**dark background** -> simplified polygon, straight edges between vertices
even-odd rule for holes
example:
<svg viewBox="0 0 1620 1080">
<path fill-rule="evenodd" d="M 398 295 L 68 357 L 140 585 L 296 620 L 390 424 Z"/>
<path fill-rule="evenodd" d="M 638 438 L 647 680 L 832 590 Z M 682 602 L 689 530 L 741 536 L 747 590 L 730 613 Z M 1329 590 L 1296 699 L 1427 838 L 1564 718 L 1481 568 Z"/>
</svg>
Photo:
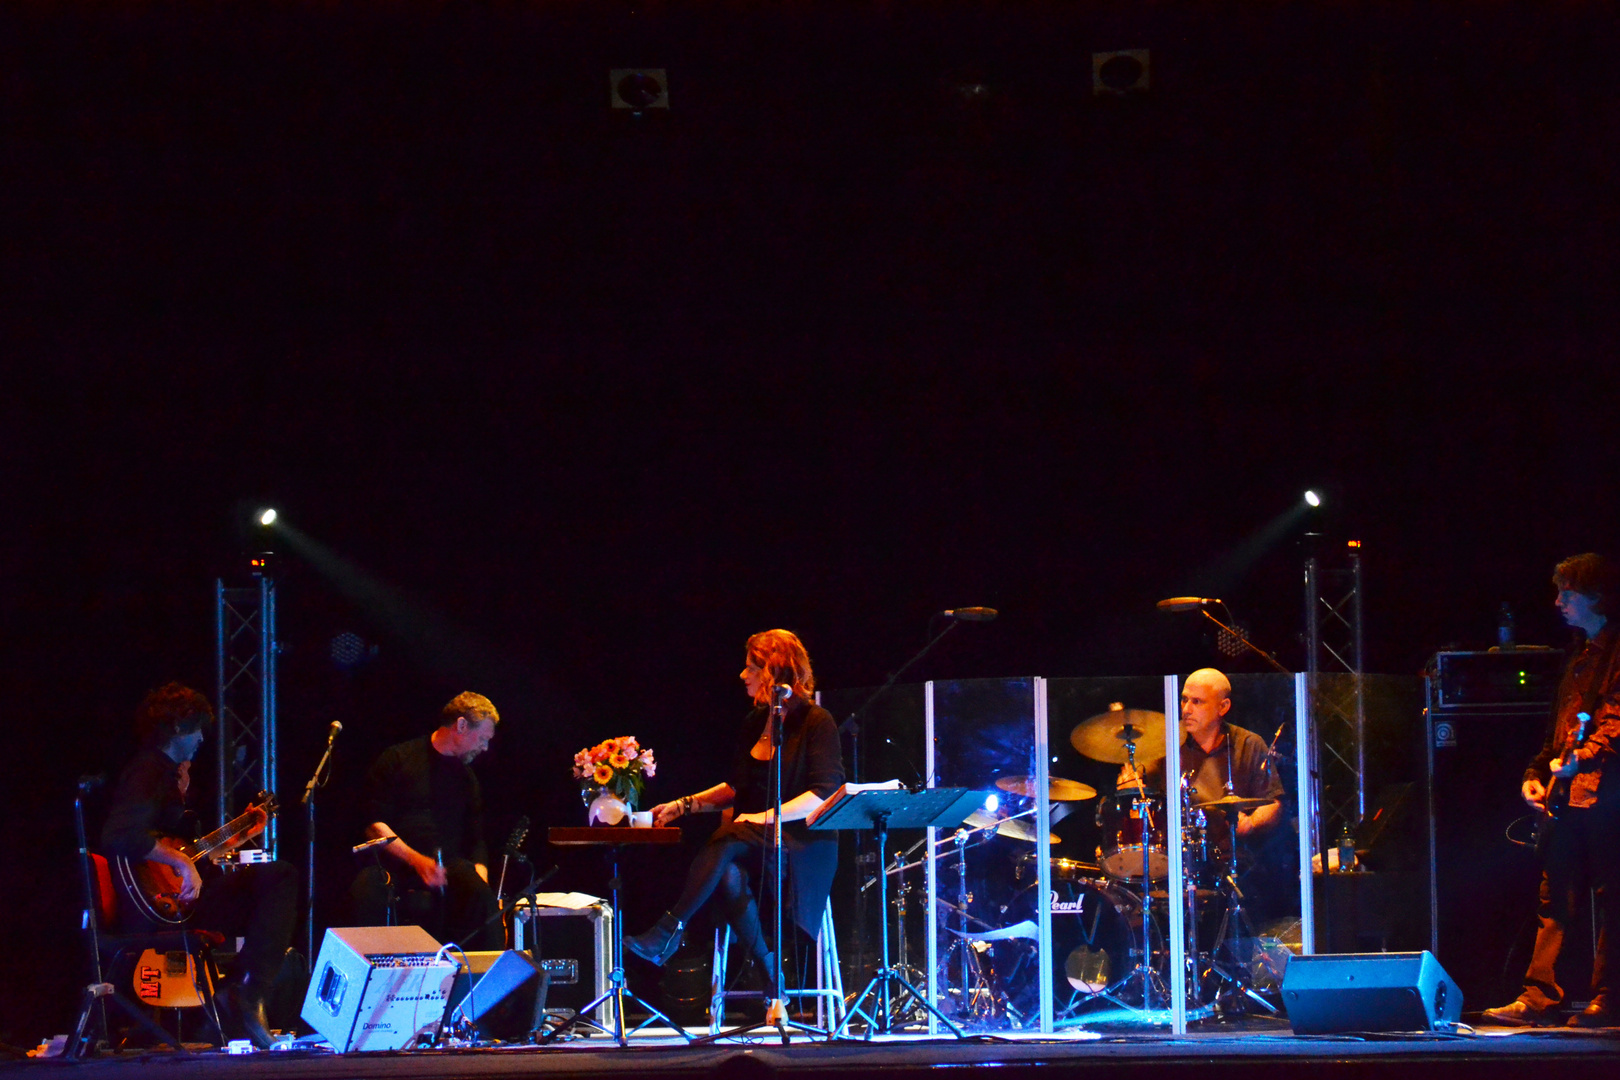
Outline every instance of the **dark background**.
<svg viewBox="0 0 1620 1080">
<path fill-rule="evenodd" d="M 746 634 L 775 625 L 800 631 L 828 688 L 877 684 L 920 646 L 939 608 L 991 604 L 1002 618 L 955 632 L 907 678 L 1159 674 L 1219 661 L 1201 618 L 1157 614 L 1154 600 L 1188 591 L 1220 596 L 1291 667 L 1301 661 L 1300 518 L 1265 545 L 1251 542 L 1312 484 L 1326 490 L 1323 551 L 1364 541 L 1368 669 L 1412 674 L 1439 645 L 1489 643 L 1499 602 L 1514 605 L 1523 641 L 1563 643 L 1546 579 L 1560 556 L 1613 545 L 1618 27 L 1611 4 L 994 4 L 263 3 L 8 4 L 0 14 L 0 464 L 8 521 L 0 533 L 0 675 L 8 706 L 5 956 L 0 1036 L 15 1044 L 66 1028 L 78 955 L 70 816 L 73 777 L 118 767 L 133 705 L 171 677 L 212 688 L 212 580 L 242 580 L 246 515 L 262 501 L 351 566 L 340 581 L 281 545 L 283 793 L 297 792 L 330 718 L 346 724 L 328 813 L 325 891 L 346 873 L 354 782 L 379 747 L 427 729 L 439 704 L 466 687 L 490 693 L 506 718 L 484 774 L 496 843 L 520 812 L 543 824 L 575 821 L 570 754 L 607 735 L 635 733 L 665 762 L 650 794 L 668 798 L 716 780 L 715 743 L 745 708 L 735 679 Z M 667 67 L 673 108 L 639 117 L 608 109 L 609 67 Z M 1151 91 L 1125 100 L 1091 95 L 1091 52 L 1150 48 Z M 327 641 L 345 629 L 379 645 L 373 664 L 345 675 L 327 661 Z M 646 868 L 649 911 L 679 862 Z"/>
</svg>

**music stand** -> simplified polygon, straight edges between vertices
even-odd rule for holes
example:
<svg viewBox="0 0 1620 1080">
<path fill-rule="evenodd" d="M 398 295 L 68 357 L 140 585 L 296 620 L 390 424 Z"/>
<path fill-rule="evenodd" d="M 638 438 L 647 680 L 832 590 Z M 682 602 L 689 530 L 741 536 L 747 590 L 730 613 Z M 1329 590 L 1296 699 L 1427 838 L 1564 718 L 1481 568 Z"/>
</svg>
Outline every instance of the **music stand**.
<svg viewBox="0 0 1620 1080">
<path fill-rule="evenodd" d="M 542 1045 L 552 1042 L 564 1032 L 581 1023 L 591 1024 L 587 1017 L 605 1002 L 612 1001 L 613 1028 L 612 1034 L 621 1047 L 628 1046 L 624 1012 L 626 999 L 633 1001 L 649 1012 L 650 1016 L 633 1030 L 637 1031 L 656 1020 L 662 1020 L 689 1043 L 693 1038 L 681 1026 L 627 988 L 624 968 L 623 923 L 620 902 L 619 850 L 625 845 L 658 844 L 679 844 L 682 830 L 677 827 L 634 828 L 619 826 L 602 827 L 554 827 L 548 830 L 548 841 L 555 846 L 590 846 L 607 848 L 610 862 L 610 892 L 613 917 L 612 960 L 609 989 L 576 1012 L 574 1016 L 536 1040 Z"/>
<path fill-rule="evenodd" d="M 834 1038 L 845 1037 L 850 1022 L 859 1015 L 867 1024 L 865 1036 L 868 1041 L 875 1032 L 890 1033 L 898 1026 L 894 1018 L 892 994 L 909 995 L 924 1010 L 946 1026 L 956 1038 L 966 1038 L 964 1032 L 949 1020 L 897 969 L 890 965 L 886 868 L 881 866 L 888 828 L 957 827 L 982 803 L 982 793 L 960 788 L 931 788 L 915 793 L 903 789 L 849 790 L 851 785 L 844 786 L 806 819 L 810 829 L 876 829 L 880 859 L 880 894 L 879 909 L 882 913 L 881 965 L 832 1034 Z M 881 1020 L 863 1010 L 867 997 L 873 997 Z"/>
</svg>

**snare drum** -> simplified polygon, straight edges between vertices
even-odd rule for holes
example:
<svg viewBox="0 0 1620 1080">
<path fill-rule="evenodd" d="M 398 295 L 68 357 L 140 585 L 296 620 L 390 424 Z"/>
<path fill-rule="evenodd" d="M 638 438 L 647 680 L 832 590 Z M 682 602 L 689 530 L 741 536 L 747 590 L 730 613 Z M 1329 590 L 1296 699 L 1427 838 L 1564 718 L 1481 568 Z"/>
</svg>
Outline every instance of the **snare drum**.
<svg viewBox="0 0 1620 1080">
<path fill-rule="evenodd" d="M 1169 868 L 1164 801 L 1161 797 L 1122 792 L 1100 800 L 1096 819 L 1104 841 L 1098 848 L 1098 861 L 1104 872 L 1114 879 L 1142 879 L 1145 848 L 1149 876 L 1153 881 L 1168 878 Z"/>
</svg>

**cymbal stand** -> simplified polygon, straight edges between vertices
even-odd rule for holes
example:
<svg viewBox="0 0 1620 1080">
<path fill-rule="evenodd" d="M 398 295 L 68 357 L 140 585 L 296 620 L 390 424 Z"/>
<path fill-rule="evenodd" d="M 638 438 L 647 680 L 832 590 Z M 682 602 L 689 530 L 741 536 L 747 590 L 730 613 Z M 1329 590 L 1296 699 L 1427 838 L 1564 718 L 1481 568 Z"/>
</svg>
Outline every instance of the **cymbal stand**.
<svg viewBox="0 0 1620 1080">
<path fill-rule="evenodd" d="M 1270 1015 L 1277 1015 L 1277 1008 L 1254 989 L 1245 958 L 1236 953 L 1240 942 L 1253 942 L 1254 932 L 1243 907 L 1243 896 L 1237 881 L 1237 833 L 1238 811 L 1230 808 L 1226 813 L 1228 824 L 1228 849 L 1227 864 L 1220 887 L 1225 902 L 1221 920 L 1212 940 L 1209 956 L 1211 973 L 1221 984 L 1214 994 L 1213 1002 L 1223 1005 L 1223 1010 L 1236 1014 L 1249 1011 L 1252 1003 L 1260 1006 Z M 1232 944 L 1231 961 L 1223 963 L 1219 951 L 1229 940 Z"/>
<path fill-rule="evenodd" d="M 956 905 L 940 901 L 942 913 L 954 913 L 960 921 L 959 936 L 953 941 L 939 965 L 947 988 L 952 982 L 950 974 L 958 950 L 960 950 L 960 981 L 956 1015 L 959 1020 L 981 1020 L 995 1016 L 998 1003 L 983 969 L 981 955 L 983 944 L 972 940 L 973 923 L 985 924 L 968 912 L 973 898 L 968 889 L 965 854 L 972 831 L 958 828 L 950 841 L 955 845 L 958 885 Z"/>
<path fill-rule="evenodd" d="M 1150 804 L 1136 761 L 1136 739 L 1143 732 L 1127 722 L 1121 730 L 1131 774 L 1136 778 L 1132 805 L 1140 821 L 1142 862 L 1141 915 L 1142 928 L 1141 947 L 1138 963 L 1130 972 L 1097 994 L 1127 1010 L 1145 1013 L 1155 1011 L 1154 996 L 1156 990 L 1161 1000 L 1168 1001 L 1169 995 L 1168 987 L 1152 966 L 1152 925 L 1151 825 Z M 1133 982 L 1140 982 L 1142 1000 L 1140 1006 L 1132 1006 L 1118 995 Z"/>
<path fill-rule="evenodd" d="M 900 871 L 905 854 L 897 850 L 894 854 L 894 867 L 897 885 L 893 906 L 895 910 L 897 945 L 896 968 L 914 982 L 921 983 L 920 973 L 909 963 L 907 923 L 908 902 L 914 888 Z M 922 1018 L 920 1012 L 913 1004 L 908 1002 L 900 1018 L 903 1023 Z"/>
</svg>

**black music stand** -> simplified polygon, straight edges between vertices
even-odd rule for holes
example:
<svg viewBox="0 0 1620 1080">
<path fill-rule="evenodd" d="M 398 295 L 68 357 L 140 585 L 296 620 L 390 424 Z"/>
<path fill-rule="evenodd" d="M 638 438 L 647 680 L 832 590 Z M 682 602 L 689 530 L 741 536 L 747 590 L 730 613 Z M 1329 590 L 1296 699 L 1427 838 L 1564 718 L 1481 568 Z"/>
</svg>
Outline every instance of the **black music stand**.
<svg viewBox="0 0 1620 1080">
<path fill-rule="evenodd" d="M 846 784 L 806 821 L 811 829 L 876 829 L 878 839 L 880 891 L 879 909 L 882 913 L 881 964 L 833 1033 L 833 1038 L 845 1037 L 850 1022 L 859 1015 L 867 1024 L 865 1037 L 869 1040 L 875 1032 L 889 1033 L 898 1026 L 894 1018 L 892 993 L 909 996 L 959 1039 L 967 1037 L 890 963 L 888 922 L 887 869 L 882 863 L 888 828 L 957 827 L 983 802 L 982 793 L 960 788 L 931 788 L 915 793 L 902 789 L 849 791 Z M 879 1018 L 862 1010 L 869 996 L 875 996 Z"/>
</svg>

